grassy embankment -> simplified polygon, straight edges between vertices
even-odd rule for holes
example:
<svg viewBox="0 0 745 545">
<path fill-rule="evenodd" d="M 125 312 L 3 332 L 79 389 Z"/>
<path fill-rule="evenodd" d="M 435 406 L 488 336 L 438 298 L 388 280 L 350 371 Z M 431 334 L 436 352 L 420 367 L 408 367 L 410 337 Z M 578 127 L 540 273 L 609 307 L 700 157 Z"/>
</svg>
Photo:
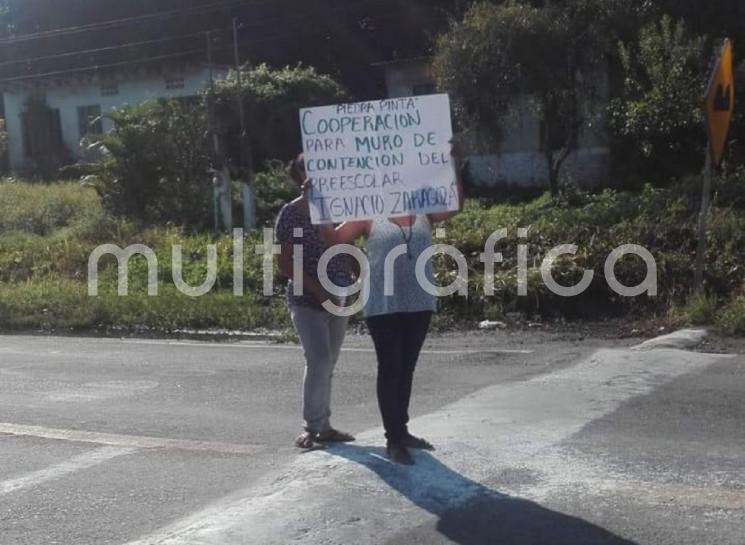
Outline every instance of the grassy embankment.
<svg viewBox="0 0 745 545">
<path fill-rule="evenodd" d="M 465 253 L 469 264 L 469 299 L 453 296 L 442 301 L 438 326 L 463 325 L 472 327 L 482 319 L 499 319 L 512 312 L 545 318 L 592 319 L 614 316 L 674 317 L 677 321 L 714 324 L 725 333 L 745 335 L 745 210 L 719 201 L 710 221 L 706 296 L 690 298 L 695 248 L 696 194 L 681 187 L 671 190 L 646 190 L 641 193 L 606 192 L 596 195 L 575 195 L 558 205 L 543 198 L 524 203 L 488 205 L 471 200 L 465 212 L 447 224 L 447 241 Z M 143 229 L 107 215 L 94 191 L 74 183 L 46 185 L 0 182 L 0 329 L 9 330 L 71 331 L 76 330 L 172 331 L 179 328 L 280 329 L 289 326 L 279 280 L 275 298 L 263 297 L 261 259 L 253 253 L 259 237 L 245 239 L 245 296 L 233 297 L 232 238 L 205 234 L 189 235 L 172 226 Z M 649 249 L 658 263 L 659 296 L 627 299 L 615 295 L 604 279 L 603 264 L 613 248 L 633 242 Z M 145 289 L 147 272 L 145 258 L 134 257 L 130 266 L 130 296 L 117 297 L 117 270 L 114 258 L 102 259 L 99 297 L 87 296 L 87 264 L 91 251 L 105 242 L 119 245 L 144 244 L 153 249 L 158 257 L 159 296 L 148 297 Z M 596 278 L 585 294 L 567 300 L 551 293 L 541 281 L 540 262 L 548 249 L 568 242 L 580 247 L 575 257 L 564 257 L 555 264 L 554 275 L 563 285 L 578 282 L 584 269 L 594 269 Z M 218 271 L 216 289 L 203 297 L 191 298 L 178 292 L 173 283 L 171 268 L 172 245 L 184 246 L 184 279 L 192 286 L 205 281 L 207 244 L 218 246 Z M 486 237 L 499 227 L 508 229 L 509 236 L 496 246 L 504 254 L 504 264 L 496 266 L 496 296 L 483 295 L 483 266 L 479 261 Z M 529 296 L 518 298 L 516 266 L 519 227 L 529 228 Z M 632 286 L 644 279 L 647 270 L 640 259 L 628 256 L 616 268 L 618 280 Z M 451 281 L 454 274 L 444 259 L 438 261 L 437 274 L 442 283 Z"/>
</svg>

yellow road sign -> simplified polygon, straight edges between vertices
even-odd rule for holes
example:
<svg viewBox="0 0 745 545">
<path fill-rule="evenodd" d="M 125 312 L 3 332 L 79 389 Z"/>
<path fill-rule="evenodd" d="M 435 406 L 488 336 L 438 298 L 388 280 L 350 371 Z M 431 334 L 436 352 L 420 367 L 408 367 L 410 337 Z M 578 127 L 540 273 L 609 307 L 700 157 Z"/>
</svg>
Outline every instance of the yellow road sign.
<svg viewBox="0 0 745 545">
<path fill-rule="evenodd" d="M 733 113 L 735 92 L 733 69 L 733 49 L 731 40 L 726 39 L 710 81 L 705 106 L 708 134 L 712 159 L 716 166 L 720 163 L 724 152 L 727 136 Z"/>
</svg>

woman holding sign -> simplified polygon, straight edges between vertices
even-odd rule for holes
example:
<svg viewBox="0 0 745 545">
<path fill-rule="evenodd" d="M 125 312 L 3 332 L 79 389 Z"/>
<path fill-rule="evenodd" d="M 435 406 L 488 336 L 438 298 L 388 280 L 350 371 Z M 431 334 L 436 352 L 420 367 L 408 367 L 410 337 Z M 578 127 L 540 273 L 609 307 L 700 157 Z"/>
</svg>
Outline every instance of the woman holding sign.
<svg viewBox="0 0 745 545">
<path fill-rule="evenodd" d="M 363 311 L 375 348 L 378 362 L 377 395 L 386 435 L 388 456 L 396 463 L 411 465 L 414 461 L 408 449 L 435 450 L 429 442 L 410 433 L 408 429 L 410 403 L 414 371 L 436 307 L 436 297 L 423 288 L 416 275 L 416 261 L 432 244 L 432 227 L 435 223 L 447 220 L 462 209 L 463 201 L 462 181 L 456 170 L 456 181 L 459 203 L 457 211 L 434 214 L 346 222 L 335 228 L 328 225 L 321 228 L 323 238 L 333 244 L 348 244 L 364 237 L 370 269 L 369 297 Z M 389 254 L 388 262 L 392 261 L 392 289 L 386 293 L 384 282 Z M 427 260 L 425 273 L 431 285 L 435 283 L 431 260 Z"/>
<path fill-rule="evenodd" d="M 297 278 L 294 269 L 296 251 L 303 251 L 298 257 L 302 262 L 302 286 L 294 286 L 290 279 L 287 294 L 291 317 L 305 354 L 306 364 L 304 384 L 303 414 L 305 422 L 305 431 L 295 440 L 297 448 L 310 449 L 318 447 L 319 443 L 353 441 L 355 437 L 334 429 L 330 422 L 331 411 L 330 407 L 332 378 L 347 328 L 347 318 L 331 314 L 321 306 L 328 300 L 339 303 L 337 299 L 322 287 L 317 274 L 318 261 L 329 245 L 321 239 L 318 227 L 311 223 L 307 197 L 304 191 L 301 196 L 283 207 L 278 217 L 276 227 L 276 237 L 281 246 L 281 252 L 278 260 L 280 272 L 289 279 Z M 352 268 L 348 256 L 338 256 L 331 261 L 328 268 L 329 278 L 337 285 L 346 286 L 352 283 Z M 302 155 L 290 164 L 289 173 L 301 187 L 305 179 L 305 167 Z"/>
</svg>

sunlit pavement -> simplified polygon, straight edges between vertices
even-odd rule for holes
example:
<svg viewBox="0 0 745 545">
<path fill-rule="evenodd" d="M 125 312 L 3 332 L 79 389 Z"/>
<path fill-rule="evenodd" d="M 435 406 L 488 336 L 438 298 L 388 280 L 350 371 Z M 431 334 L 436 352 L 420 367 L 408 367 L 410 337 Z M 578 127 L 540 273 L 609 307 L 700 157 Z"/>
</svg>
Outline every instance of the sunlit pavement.
<svg viewBox="0 0 745 545">
<path fill-rule="evenodd" d="M 438 445 L 435 453 L 418 453 L 414 468 L 395 467 L 385 459 L 374 394 L 375 359 L 366 338 L 350 338 L 336 377 L 335 425 L 359 434 L 356 444 L 300 455 L 290 445 L 299 428 L 299 388 L 303 372 L 298 347 L 27 337 L 0 337 L 0 544 L 290 544 L 597 544 L 741 544 L 745 518 L 745 403 L 745 358 L 706 355 L 667 348 L 633 352 L 620 343 L 541 337 L 530 343 L 512 341 L 508 332 L 492 336 L 432 338 L 418 370 L 412 429 Z"/>
</svg>

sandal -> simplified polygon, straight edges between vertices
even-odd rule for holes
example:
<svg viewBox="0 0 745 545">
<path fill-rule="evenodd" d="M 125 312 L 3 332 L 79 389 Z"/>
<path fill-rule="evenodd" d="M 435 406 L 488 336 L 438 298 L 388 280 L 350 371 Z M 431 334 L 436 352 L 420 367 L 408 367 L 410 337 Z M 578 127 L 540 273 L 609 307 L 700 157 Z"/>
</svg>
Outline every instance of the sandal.
<svg viewBox="0 0 745 545">
<path fill-rule="evenodd" d="M 320 433 L 315 436 L 315 440 L 319 442 L 343 443 L 355 441 L 355 437 L 350 434 L 337 430 L 332 428 L 324 432 Z"/>
<path fill-rule="evenodd" d="M 325 448 L 323 445 L 317 442 L 317 434 L 310 432 L 305 431 L 296 438 L 294 443 L 295 447 L 308 451 L 321 449 Z"/>
<path fill-rule="evenodd" d="M 430 443 L 426 440 L 409 434 L 403 438 L 400 444 L 406 448 L 422 450 L 433 451 L 435 450 L 435 447 Z"/>
<path fill-rule="evenodd" d="M 409 466 L 414 464 L 414 460 L 407 448 L 397 443 L 388 443 L 386 449 L 389 459 L 396 464 Z"/>
</svg>

